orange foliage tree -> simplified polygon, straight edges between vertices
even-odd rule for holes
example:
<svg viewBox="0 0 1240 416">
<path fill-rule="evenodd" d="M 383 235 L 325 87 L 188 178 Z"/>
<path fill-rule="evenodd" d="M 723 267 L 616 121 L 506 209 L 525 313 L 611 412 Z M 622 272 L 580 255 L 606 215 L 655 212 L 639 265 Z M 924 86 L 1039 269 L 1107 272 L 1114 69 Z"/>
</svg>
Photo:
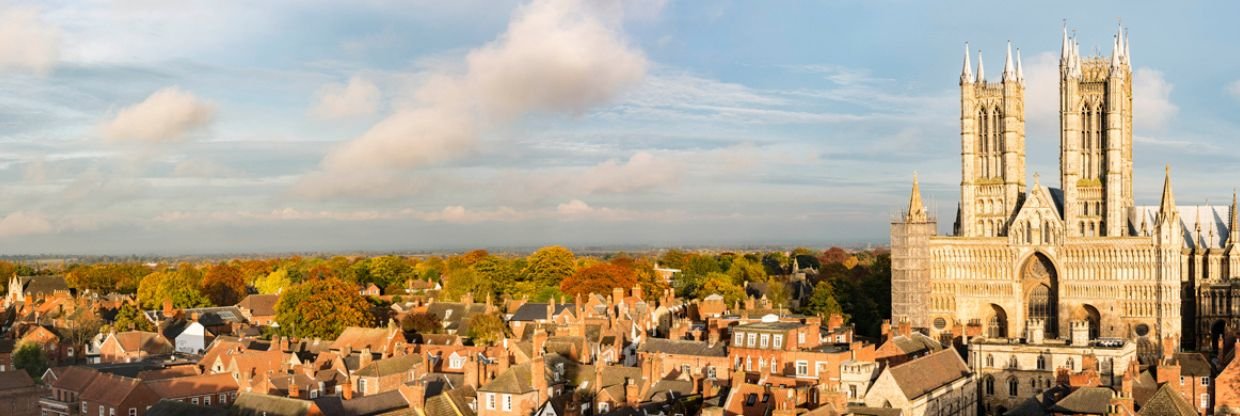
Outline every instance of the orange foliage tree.
<svg viewBox="0 0 1240 416">
<path fill-rule="evenodd" d="M 587 294 L 593 293 L 602 294 L 610 293 L 613 288 L 632 288 L 637 282 L 637 275 L 633 269 L 620 264 L 608 263 L 600 263 L 582 269 L 562 281 L 560 288 L 563 293 L 568 295 Z"/>
<path fill-rule="evenodd" d="M 244 274 L 240 269 L 228 264 L 215 264 L 209 268 L 202 280 L 202 293 L 208 297 L 212 304 L 220 306 L 236 305 L 247 293 Z"/>
</svg>

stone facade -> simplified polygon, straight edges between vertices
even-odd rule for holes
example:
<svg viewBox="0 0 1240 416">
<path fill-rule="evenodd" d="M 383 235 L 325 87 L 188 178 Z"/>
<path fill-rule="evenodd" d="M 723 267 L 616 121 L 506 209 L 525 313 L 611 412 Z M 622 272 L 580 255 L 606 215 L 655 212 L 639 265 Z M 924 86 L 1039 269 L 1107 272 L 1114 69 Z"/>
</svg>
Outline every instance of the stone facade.
<svg viewBox="0 0 1240 416">
<path fill-rule="evenodd" d="M 1042 186 L 1035 172 L 1032 187 L 1025 184 L 1024 82 L 1019 53 L 1009 51 L 1000 82 L 986 81 L 980 54 L 975 76 L 967 51 L 961 76 L 961 199 L 951 235 L 937 235 L 937 222 L 922 203 L 915 177 L 909 205 L 891 227 L 893 319 L 927 329 L 933 337 L 959 335 L 970 327 L 991 338 L 1017 338 L 1030 318 L 1042 321 L 1046 339 L 1066 337 L 1070 320 L 1087 322 L 1090 336 L 1132 339 L 1145 361 L 1160 355 L 1159 339 L 1172 336 L 1189 348 L 1212 346 L 1230 338 L 1240 321 L 1240 302 L 1231 302 L 1233 292 L 1240 297 L 1240 285 L 1235 288 L 1227 280 L 1240 274 L 1240 238 L 1235 197 L 1230 207 L 1176 206 L 1168 167 L 1159 206 L 1135 206 L 1132 191 L 1132 73 L 1127 36 L 1123 29 L 1116 35 L 1110 57 L 1081 55 L 1077 41 L 1064 31 L 1060 64 L 1060 188 Z"/>
</svg>

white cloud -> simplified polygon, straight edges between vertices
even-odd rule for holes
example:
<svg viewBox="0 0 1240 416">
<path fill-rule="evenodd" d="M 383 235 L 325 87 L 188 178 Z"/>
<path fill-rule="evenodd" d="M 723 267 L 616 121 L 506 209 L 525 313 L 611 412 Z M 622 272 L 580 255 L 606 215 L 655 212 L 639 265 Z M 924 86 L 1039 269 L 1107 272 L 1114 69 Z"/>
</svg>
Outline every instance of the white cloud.
<svg viewBox="0 0 1240 416">
<path fill-rule="evenodd" d="M 657 188 L 675 183 L 679 177 L 680 172 L 675 163 L 667 160 L 658 159 L 652 154 L 644 151 L 636 153 L 626 161 L 622 163 L 615 159 L 604 162 L 574 176 L 574 181 L 578 191 L 585 193 L 622 193 Z"/>
<path fill-rule="evenodd" d="M 8 237 L 50 233 L 53 228 L 51 224 L 46 217 L 41 214 L 34 212 L 18 211 L 9 214 L 0 220 L 0 237 Z"/>
<path fill-rule="evenodd" d="M 160 89 L 138 104 L 123 109 L 113 118 L 104 124 L 103 131 L 106 137 L 113 140 L 132 140 L 149 142 L 174 141 L 183 138 L 187 133 L 205 126 L 213 119 L 214 106 L 175 86 Z"/>
<path fill-rule="evenodd" d="M 1178 106 L 1171 101 L 1170 95 L 1173 90 L 1173 85 L 1165 79 L 1162 72 L 1145 67 L 1134 70 L 1133 91 L 1133 100 L 1134 124 L 1137 131 L 1144 129 L 1161 130 L 1173 119 L 1178 112 Z"/>
<path fill-rule="evenodd" d="M 1025 112 L 1028 128 L 1028 135 L 1034 137 L 1055 137 L 1057 142 L 1059 126 L 1059 53 L 1043 52 L 1031 56 L 1022 63 L 1026 82 L 1025 95 Z"/>
<path fill-rule="evenodd" d="M 327 119 L 335 119 L 371 115 L 377 111 L 381 94 L 379 88 L 373 83 L 359 76 L 354 76 L 345 84 L 331 84 L 323 86 L 317 94 L 317 101 L 311 113 L 317 117 Z"/>
<path fill-rule="evenodd" d="M 1240 80 L 1237 80 L 1230 83 L 1225 86 L 1225 91 L 1229 94 L 1235 98 L 1240 99 Z"/>
<path fill-rule="evenodd" d="M 38 9 L 15 7 L 4 9 L 0 8 L 0 70 L 7 69 L 30 71 L 44 75 L 51 70 L 59 60 L 60 50 L 60 29 L 41 20 Z"/>
<path fill-rule="evenodd" d="M 594 210 L 585 202 L 578 199 L 575 199 L 568 202 L 559 204 L 557 207 L 557 211 L 559 214 L 572 216 L 573 215 L 579 215 L 588 214 Z"/>
<path fill-rule="evenodd" d="M 643 78 L 648 64 L 644 55 L 626 43 L 620 31 L 618 8 L 597 8 L 579 0 L 536 0 L 517 10 L 504 33 L 494 41 L 467 53 L 463 73 L 443 70 L 425 76 L 423 84 L 415 91 L 412 107 L 399 109 L 362 135 L 334 149 L 321 162 L 322 171 L 310 174 L 296 187 L 302 195 L 336 196 L 333 189 L 346 187 L 332 185 L 325 189 L 319 186 L 325 176 L 336 182 L 352 182 L 353 194 L 359 190 L 382 196 L 387 191 L 375 183 L 353 181 L 386 177 L 383 171 L 405 171 L 458 158 L 471 152 L 478 146 L 480 135 L 530 113 L 543 112 L 579 114 L 591 107 L 608 101 Z"/>
</svg>

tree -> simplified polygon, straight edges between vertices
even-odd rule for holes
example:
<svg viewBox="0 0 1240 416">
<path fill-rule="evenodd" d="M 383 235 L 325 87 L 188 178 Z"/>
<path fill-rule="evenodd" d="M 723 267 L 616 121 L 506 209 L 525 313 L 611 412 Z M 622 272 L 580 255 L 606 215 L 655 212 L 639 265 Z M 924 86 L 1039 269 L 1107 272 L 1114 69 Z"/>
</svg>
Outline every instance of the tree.
<svg viewBox="0 0 1240 416">
<path fill-rule="evenodd" d="M 660 256 L 658 260 L 661 266 L 664 267 L 678 269 L 683 269 L 688 266 L 689 254 L 682 250 L 676 249 L 669 249 Z"/>
<path fill-rule="evenodd" d="M 504 338 L 506 329 L 504 322 L 498 315 L 492 314 L 475 314 L 469 320 L 468 336 L 472 339 L 475 345 L 492 345 L 499 340 Z"/>
<path fill-rule="evenodd" d="M 398 256 L 382 256 L 380 257 L 372 258 L 369 264 L 369 279 L 364 283 L 374 283 L 378 286 L 383 287 L 396 283 L 403 283 L 412 273 L 412 268 L 408 262 L 403 258 Z"/>
<path fill-rule="evenodd" d="M 480 296 L 485 296 L 486 293 L 495 293 L 495 287 L 494 283 L 482 277 L 471 268 L 464 268 L 451 271 L 444 279 L 442 294 L 446 299 L 453 300 L 460 300 L 465 294 L 470 293 Z"/>
<path fill-rule="evenodd" d="M 828 281 L 824 280 L 817 283 L 814 288 L 810 297 L 808 304 L 804 309 L 809 313 L 819 316 L 825 319 L 833 314 L 840 314 L 844 311 L 835 296 L 833 285 Z"/>
<path fill-rule="evenodd" d="M 209 268 L 202 281 L 202 291 L 215 306 L 228 306 L 237 304 L 247 293 L 243 274 L 241 270 L 228 264 L 216 264 Z"/>
<path fill-rule="evenodd" d="M 699 300 L 713 294 L 718 294 L 723 297 L 726 304 L 731 305 L 736 302 L 745 300 L 747 297 L 742 287 L 733 283 L 731 277 L 725 274 L 716 272 L 705 276 L 702 286 L 697 292 Z"/>
<path fill-rule="evenodd" d="M 48 358 L 42 348 L 38 345 L 34 343 L 24 343 L 12 354 L 12 361 L 15 368 L 25 370 L 32 378 L 39 379 L 48 368 Z"/>
<path fill-rule="evenodd" d="M 255 285 L 256 290 L 262 294 L 277 294 L 292 285 L 286 269 L 280 268 L 270 273 L 263 277 L 256 280 Z"/>
<path fill-rule="evenodd" d="M 75 351 L 84 351 L 83 346 L 100 331 L 103 322 L 91 307 L 89 302 L 85 299 L 74 300 L 74 308 L 68 315 L 64 321 L 64 327 L 61 331 L 62 338 L 68 342 Z M 82 354 L 74 354 L 74 359 L 78 358 Z"/>
<path fill-rule="evenodd" d="M 528 259 L 528 265 L 525 273 L 529 280 L 535 283 L 535 287 L 550 286 L 559 286 L 564 279 L 574 274 L 576 270 L 574 253 L 562 246 L 547 246 L 539 249 L 530 255 Z"/>
<path fill-rule="evenodd" d="M 430 313 L 422 312 L 406 314 L 401 320 L 401 326 L 403 331 L 410 331 L 422 334 L 435 334 L 443 332 L 442 321 L 437 315 Z"/>
<path fill-rule="evenodd" d="M 371 304 L 360 295 L 353 284 L 337 279 L 309 280 L 295 285 L 284 291 L 276 305 L 277 320 L 283 334 L 304 338 L 313 338 L 334 339 L 348 326 L 364 326 L 371 321 L 370 312 Z"/>
<path fill-rule="evenodd" d="M 113 328 L 117 331 L 154 331 L 154 325 L 147 319 L 143 315 L 137 305 L 131 303 L 127 303 L 121 306 L 113 322 Z"/>
<path fill-rule="evenodd" d="M 143 278 L 138 288 L 138 299 L 141 306 L 150 309 L 156 309 L 162 307 L 164 300 L 171 300 L 174 307 L 179 308 L 202 307 L 211 305 L 210 300 L 200 292 L 202 273 L 188 264 L 180 266 L 177 270 L 152 273 Z"/>
<path fill-rule="evenodd" d="M 600 294 L 610 294 L 614 288 L 622 288 L 627 289 L 637 285 L 637 276 L 633 269 L 612 263 L 601 263 L 580 270 L 560 283 L 560 290 L 565 294 L 572 296 L 580 294 L 584 295 L 593 293 Z"/>
<path fill-rule="evenodd" d="M 768 279 L 766 271 L 762 265 L 743 257 L 734 260 L 728 270 L 728 274 L 732 277 L 734 283 L 739 285 L 745 283 L 764 282 Z"/>
<path fill-rule="evenodd" d="M 787 285 L 781 281 L 775 280 L 768 282 L 766 295 L 768 299 L 773 305 L 785 307 L 789 306 L 791 299 L 791 294 Z"/>
<path fill-rule="evenodd" d="M 662 297 L 666 289 L 669 288 L 669 282 L 653 270 L 655 265 L 647 259 L 643 259 L 634 262 L 632 266 L 636 274 L 637 284 L 642 288 L 645 299 L 658 299 Z"/>
<path fill-rule="evenodd" d="M 839 264 L 844 262 L 849 257 L 849 253 L 843 249 L 838 247 L 831 247 L 823 252 L 820 258 L 821 265 L 835 264 Z"/>
</svg>

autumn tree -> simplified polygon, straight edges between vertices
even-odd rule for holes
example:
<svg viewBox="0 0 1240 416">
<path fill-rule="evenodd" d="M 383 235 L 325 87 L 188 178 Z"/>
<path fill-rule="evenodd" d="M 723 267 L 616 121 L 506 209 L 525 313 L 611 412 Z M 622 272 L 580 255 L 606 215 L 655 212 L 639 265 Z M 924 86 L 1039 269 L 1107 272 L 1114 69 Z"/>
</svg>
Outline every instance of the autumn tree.
<svg viewBox="0 0 1240 416">
<path fill-rule="evenodd" d="M 399 256 L 382 256 L 373 258 L 369 261 L 368 274 L 369 278 L 365 281 L 359 281 L 359 283 L 374 283 L 380 287 L 385 287 L 391 284 L 396 283 L 404 284 L 405 280 L 412 274 L 412 268 L 408 262 L 403 258 Z"/>
<path fill-rule="evenodd" d="M 664 267 L 678 269 L 684 269 L 688 263 L 690 255 L 683 250 L 675 249 L 670 249 L 659 256 L 658 260 L 661 266 Z"/>
<path fill-rule="evenodd" d="M 154 331 L 155 329 L 153 324 L 143 316 L 142 312 L 137 305 L 130 303 L 126 303 L 120 307 L 115 317 L 112 325 L 113 329 L 119 332 L 130 331 Z"/>
<path fill-rule="evenodd" d="M 823 265 L 843 263 L 850 255 L 847 251 L 839 247 L 831 247 L 824 251 L 820 257 L 820 261 Z"/>
<path fill-rule="evenodd" d="M 562 281 L 572 275 L 576 271 L 574 254 L 566 248 L 561 246 L 546 246 L 537 250 L 529 256 L 525 275 L 537 287 L 560 286 Z"/>
<path fill-rule="evenodd" d="M 183 308 L 211 306 L 210 300 L 200 292 L 202 273 L 192 266 L 184 263 L 174 271 L 164 271 L 152 273 L 143 278 L 138 288 L 138 300 L 142 307 L 149 309 L 161 308 L 164 300 L 171 300 L 174 307 Z"/>
<path fill-rule="evenodd" d="M 722 273 L 715 272 L 704 277 L 703 282 L 700 288 L 697 292 L 699 300 L 713 294 L 718 294 L 723 297 L 726 304 L 731 305 L 736 302 L 745 300 L 747 297 L 743 288 L 733 283 L 732 277 Z"/>
<path fill-rule="evenodd" d="M 559 289 L 565 294 L 572 296 L 580 294 L 585 295 L 593 293 L 600 294 L 606 294 L 611 293 L 613 288 L 622 288 L 627 289 L 636 285 L 637 277 L 633 269 L 612 263 L 601 263 L 580 270 L 562 281 Z"/>
<path fill-rule="evenodd" d="M 283 334 L 297 337 L 334 339 L 348 326 L 363 326 L 371 322 L 370 312 L 371 304 L 364 299 L 353 284 L 337 279 L 310 280 L 294 285 L 283 292 L 276 306 L 277 321 Z"/>
<path fill-rule="evenodd" d="M 138 263 L 104 263 L 92 265 L 78 265 L 73 267 L 65 273 L 65 280 L 71 287 L 81 290 L 87 290 L 103 294 L 115 292 L 126 293 L 134 293 L 137 289 L 142 278 L 151 272 L 150 268 Z"/>
<path fill-rule="evenodd" d="M 417 312 L 405 315 L 400 322 L 402 330 L 409 332 L 414 332 L 422 334 L 435 334 L 444 332 L 441 319 L 434 314 L 425 312 Z"/>
<path fill-rule="evenodd" d="M 505 337 L 506 326 L 501 317 L 495 314 L 474 314 L 469 320 L 468 336 L 472 339 L 475 345 L 492 345 Z"/>
<path fill-rule="evenodd" d="M 280 268 L 255 281 L 255 287 L 258 292 L 262 294 L 278 294 L 284 289 L 292 285 L 291 279 L 288 277 L 288 273 L 286 269 Z"/>
<path fill-rule="evenodd" d="M 241 270 L 228 264 L 216 264 L 209 268 L 202 280 L 202 291 L 214 305 L 223 306 L 236 305 L 247 293 L 243 274 Z"/>
<path fill-rule="evenodd" d="M 733 260 L 727 274 L 732 277 L 734 283 L 739 285 L 744 283 L 765 282 L 768 276 L 763 265 L 744 257 Z"/>
<path fill-rule="evenodd" d="M 103 323 L 99 316 L 91 306 L 90 300 L 82 299 L 74 300 L 74 308 L 65 316 L 63 327 L 60 332 L 63 339 L 67 342 L 77 351 L 84 351 L 83 346 L 99 333 Z M 75 359 L 80 355 L 74 355 Z"/>
<path fill-rule="evenodd" d="M 471 268 L 463 268 L 452 271 L 444 277 L 442 295 L 449 300 L 459 300 L 466 294 L 473 294 L 485 296 L 486 293 L 495 293 L 495 283 L 481 276 Z"/>
<path fill-rule="evenodd" d="M 11 359 L 15 368 L 24 370 L 33 378 L 37 379 L 41 377 L 48 368 L 48 358 L 42 348 L 38 345 L 34 343 L 22 343 L 12 355 Z"/>
<path fill-rule="evenodd" d="M 654 264 L 647 259 L 642 259 L 634 262 L 632 267 L 636 275 L 636 279 L 638 286 L 640 286 L 646 299 L 657 299 L 662 297 L 665 290 L 670 287 L 668 281 L 658 274 L 654 269 Z"/>
<path fill-rule="evenodd" d="M 789 306 L 791 299 L 791 292 L 788 286 L 783 281 L 773 280 L 768 282 L 766 294 L 769 301 L 774 305 L 784 307 Z"/>
</svg>

